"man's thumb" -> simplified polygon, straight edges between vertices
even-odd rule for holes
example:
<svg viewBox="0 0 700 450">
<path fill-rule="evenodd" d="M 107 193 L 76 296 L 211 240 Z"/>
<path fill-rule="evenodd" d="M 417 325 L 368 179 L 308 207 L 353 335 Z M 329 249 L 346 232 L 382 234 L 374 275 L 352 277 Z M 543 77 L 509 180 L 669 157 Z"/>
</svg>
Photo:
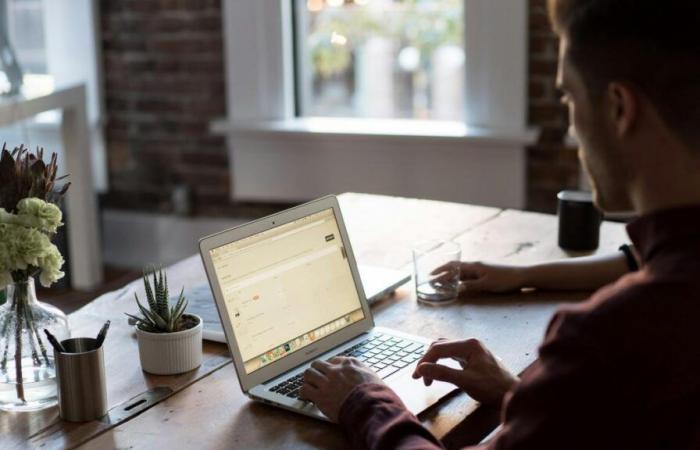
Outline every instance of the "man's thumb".
<svg viewBox="0 0 700 450">
<path fill-rule="evenodd" d="M 470 293 L 475 293 L 483 291 L 483 280 L 479 279 L 473 280 L 466 280 L 461 282 L 460 287 L 463 292 Z"/>
<path fill-rule="evenodd" d="M 431 379 L 449 382 L 453 384 L 458 384 L 461 372 L 461 371 L 442 365 L 433 363 L 429 363 L 421 363 L 417 368 L 418 374 L 426 378 Z"/>
</svg>

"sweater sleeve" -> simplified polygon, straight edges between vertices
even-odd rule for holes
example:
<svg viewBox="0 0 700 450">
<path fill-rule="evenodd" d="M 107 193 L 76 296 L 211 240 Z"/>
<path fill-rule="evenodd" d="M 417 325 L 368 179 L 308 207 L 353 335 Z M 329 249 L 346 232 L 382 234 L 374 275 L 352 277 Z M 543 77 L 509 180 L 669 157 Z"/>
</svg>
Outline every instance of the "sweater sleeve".
<svg viewBox="0 0 700 450">
<path fill-rule="evenodd" d="M 359 448 L 375 450 L 386 449 L 440 449 L 444 448 L 439 441 L 428 430 L 424 428 L 414 415 L 409 412 L 399 398 L 391 389 L 384 385 L 368 383 L 355 387 L 343 404 L 340 411 L 339 421 L 351 440 L 354 448 Z"/>
<path fill-rule="evenodd" d="M 558 314 L 552 321 L 548 335 L 540 350 L 540 357 L 525 373 L 517 387 L 506 396 L 502 430 L 490 445 L 494 450 L 539 449 L 545 450 L 566 448 L 572 450 L 596 448 L 638 448 L 629 437 L 630 433 L 622 432 L 621 422 L 625 416 L 624 411 L 628 403 L 626 390 L 633 382 L 632 377 L 627 384 L 622 379 L 621 371 L 611 362 L 601 357 L 594 336 L 599 333 L 591 326 L 586 334 L 582 333 L 578 315 Z M 626 435 L 628 445 L 621 438 Z M 619 360 L 620 366 L 624 366 L 624 360 Z"/>
</svg>

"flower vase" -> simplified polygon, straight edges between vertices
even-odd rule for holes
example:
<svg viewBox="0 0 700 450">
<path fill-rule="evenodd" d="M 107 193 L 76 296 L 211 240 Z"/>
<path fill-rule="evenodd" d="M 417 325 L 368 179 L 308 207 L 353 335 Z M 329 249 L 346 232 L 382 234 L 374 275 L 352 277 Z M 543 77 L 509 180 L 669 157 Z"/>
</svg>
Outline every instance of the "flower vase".
<svg viewBox="0 0 700 450">
<path fill-rule="evenodd" d="M 55 405 L 57 401 L 56 373 L 52 348 L 43 330 L 48 329 L 59 342 L 70 337 L 67 316 L 53 306 L 37 301 L 34 280 L 31 276 L 27 280 L 19 281 L 9 285 L 5 289 L 6 301 L 0 308 L 0 409 L 8 411 L 35 411 Z"/>
</svg>

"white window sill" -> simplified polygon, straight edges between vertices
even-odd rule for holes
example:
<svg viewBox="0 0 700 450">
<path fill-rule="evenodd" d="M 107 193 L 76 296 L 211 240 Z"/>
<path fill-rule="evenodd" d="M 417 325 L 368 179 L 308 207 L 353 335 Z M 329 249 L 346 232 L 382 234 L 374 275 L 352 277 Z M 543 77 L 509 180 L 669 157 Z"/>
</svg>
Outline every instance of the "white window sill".
<svg viewBox="0 0 700 450">
<path fill-rule="evenodd" d="M 62 125 L 62 113 L 58 110 L 52 110 L 50 111 L 42 112 L 24 121 L 22 125 L 14 125 L 17 126 L 26 127 L 28 131 L 54 132 L 59 133 Z M 101 121 L 99 119 L 92 123 L 88 123 L 88 126 L 92 129 L 99 129 Z"/>
<path fill-rule="evenodd" d="M 331 137 L 343 140 L 352 139 L 403 140 L 407 139 L 416 140 L 442 141 L 447 140 L 468 143 L 507 145 L 529 145 L 536 141 L 538 130 L 533 128 L 520 130 L 502 130 L 468 127 L 460 122 L 396 119 L 370 119 L 310 117 L 276 121 L 230 123 L 226 118 L 216 119 L 210 123 L 210 132 L 217 135 L 284 137 L 294 136 L 314 138 L 326 138 Z"/>
</svg>

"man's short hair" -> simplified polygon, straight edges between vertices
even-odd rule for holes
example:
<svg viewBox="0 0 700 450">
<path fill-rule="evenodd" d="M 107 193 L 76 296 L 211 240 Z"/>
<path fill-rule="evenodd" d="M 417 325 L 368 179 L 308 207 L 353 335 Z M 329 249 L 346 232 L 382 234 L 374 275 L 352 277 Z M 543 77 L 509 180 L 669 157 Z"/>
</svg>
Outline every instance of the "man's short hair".
<svg viewBox="0 0 700 450">
<path fill-rule="evenodd" d="M 592 96 L 601 94 L 611 81 L 632 83 L 647 96 L 667 125 L 690 147 L 700 147 L 700 0 L 548 0 L 549 13 L 555 32 L 568 40 L 568 53 L 570 61 L 580 74 Z"/>
</svg>

